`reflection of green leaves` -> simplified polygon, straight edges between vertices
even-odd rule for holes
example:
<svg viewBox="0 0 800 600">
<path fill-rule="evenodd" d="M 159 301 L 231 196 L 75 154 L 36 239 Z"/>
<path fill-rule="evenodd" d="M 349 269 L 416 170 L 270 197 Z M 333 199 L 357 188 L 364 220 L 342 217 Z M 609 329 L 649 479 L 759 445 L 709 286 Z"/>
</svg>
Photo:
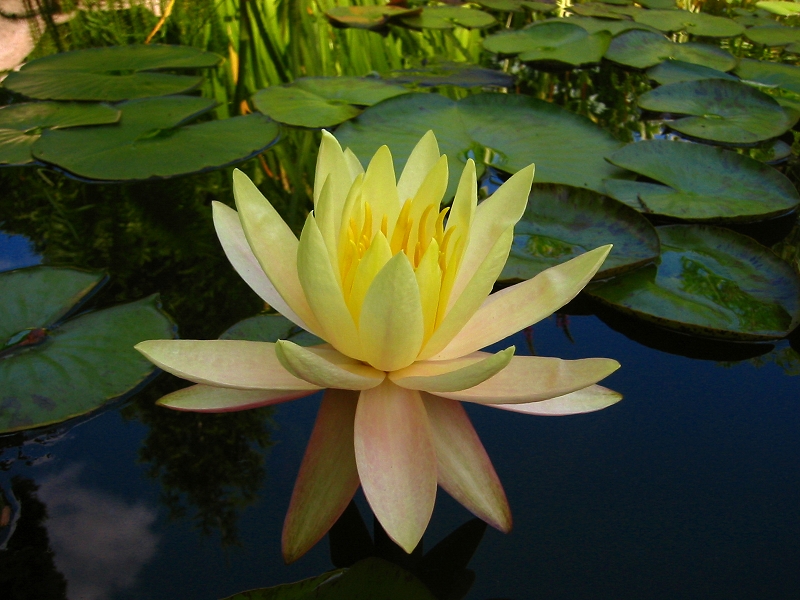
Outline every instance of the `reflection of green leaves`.
<svg viewBox="0 0 800 600">
<path fill-rule="evenodd" d="M 488 51 L 504 54 L 518 54 L 521 61 L 543 61 L 561 63 L 576 66 L 600 61 L 611 40 L 611 34 L 604 30 L 590 35 L 584 28 L 565 21 L 548 21 L 538 23 L 519 31 L 502 32 L 485 38 L 483 45 Z"/>
<path fill-rule="evenodd" d="M 636 21 L 648 25 L 665 32 L 685 31 L 690 34 L 709 37 L 731 37 L 739 35 L 745 30 L 744 26 L 730 19 L 699 12 L 691 12 L 684 10 L 656 10 L 637 11 L 633 16 Z"/>
<path fill-rule="evenodd" d="M 800 321 L 800 278 L 794 270 L 770 251 L 749 238 L 726 229 L 695 225 L 675 225 L 658 228 L 662 251 L 659 264 L 595 286 L 589 290 L 591 294 L 623 311 L 667 327 L 717 338 L 757 341 L 785 337 Z"/>
<path fill-rule="evenodd" d="M 791 181 L 778 171 L 751 158 L 734 152 L 704 145 L 660 140 L 650 140 L 630 144 L 608 157 L 608 161 L 666 185 L 618 180 L 607 180 L 605 184 L 609 195 L 643 212 L 683 219 L 722 222 L 751 222 L 785 214 L 795 209 L 800 202 L 800 197 Z"/>
<path fill-rule="evenodd" d="M 604 178 L 623 174 L 603 161 L 603 155 L 619 147 L 619 143 L 589 120 L 549 103 L 521 95 L 483 93 L 470 96 L 457 102 L 436 94 L 410 94 L 390 99 L 366 110 L 359 117 L 340 126 L 336 134 L 343 146 L 348 146 L 364 161 L 373 155 L 380 145 L 386 144 L 391 148 L 398 172 L 418 140 L 428 129 L 434 129 L 441 148 L 450 158 L 450 194 L 454 193 L 461 168 L 468 158 L 474 158 L 481 172 L 485 164 L 513 174 L 531 163 L 536 163 L 536 181 L 543 183 L 563 183 L 579 187 L 600 190 Z"/>
<path fill-rule="evenodd" d="M 157 298 L 152 296 L 139 301 L 81 315 L 61 324 L 60 319 L 72 309 L 71 305 L 86 297 L 100 282 L 102 277 L 74 270 L 45 267 L 34 267 L 0 275 L 0 303 L 3 307 L 3 322 L 0 328 L 0 337 L 6 341 L 0 357 L 0 432 L 17 431 L 59 422 L 87 413 L 140 384 L 153 370 L 153 366 L 132 349 L 141 340 L 173 337 L 173 327 L 169 319 L 160 311 Z"/>
<path fill-rule="evenodd" d="M 497 23 L 492 15 L 483 11 L 460 6 L 431 6 L 422 8 L 421 13 L 415 15 L 405 16 L 400 19 L 404 25 L 418 29 L 451 29 L 457 26 L 468 28 L 486 28 Z"/>
<path fill-rule="evenodd" d="M 361 112 L 360 106 L 370 106 L 388 98 L 407 93 L 407 89 L 374 79 L 353 77 L 321 77 L 317 78 L 301 78 L 288 85 L 280 86 L 271 86 L 258 91 L 253 97 L 253 103 L 258 110 L 279 122 L 291 125 L 316 128 L 333 126 L 356 116 Z"/>
<path fill-rule="evenodd" d="M 648 31 L 632 30 L 613 38 L 605 57 L 615 62 L 636 68 L 645 68 L 653 66 L 665 60 L 672 59 L 705 66 L 723 71 L 728 71 L 736 67 L 737 61 L 733 55 L 715 46 L 691 42 L 687 43 L 676 43 L 672 42 L 662 35 Z"/>
<path fill-rule="evenodd" d="M 613 243 L 614 247 L 596 277 L 603 278 L 620 274 L 656 259 L 659 253 L 658 237 L 649 222 L 636 211 L 619 202 L 587 190 L 562 186 L 534 184 L 524 215 L 515 227 L 512 249 L 500 278 L 504 280 L 528 279 L 542 271 L 604 244 Z"/>
<path fill-rule="evenodd" d="M 210 110 L 214 104 L 212 100 L 187 96 L 171 96 L 133 100 L 118 105 L 123 114 L 119 125 L 88 127 L 78 129 L 46 131 L 34 146 L 33 153 L 37 159 L 56 165 L 80 177 L 97 180 L 137 180 L 168 177 L 211 169 L 241 161 L 264 149 L 276 141 L 279 131 L 278 125 L 258 113 L 250 115 L 186 126 L 181 125 Z"/>
<path fill-rule="evenodd" d="M 100 100 L 113 101 L 181 93 L 196 88 L 202 81 L 199 76 L 176 75 L 151 71 L 163 69 L 187 69 L 215 67 L 222 59 L 219 55 L 188 46 L 171 46 L 154 44 L 85 49 L 51 55 L 28 62 L 17 72 L 11 72 L 2 84 L 13 91 L 32 98 L 58 100 Z"/>
<path fill-rule="evenodd" d="M 704 79 L 667 84 L 646 93 L 639 98 L 639 106 L 650 111 L 690 116 L 668 121 L 667 125 L 672 129 L 696 138 L 739 145 L 750 144 L 779 136 L 792 127 L 798 121 L 798 114 L 781 107 L 775 99 L 743 83 L 718 79 Z"/>
</svg>

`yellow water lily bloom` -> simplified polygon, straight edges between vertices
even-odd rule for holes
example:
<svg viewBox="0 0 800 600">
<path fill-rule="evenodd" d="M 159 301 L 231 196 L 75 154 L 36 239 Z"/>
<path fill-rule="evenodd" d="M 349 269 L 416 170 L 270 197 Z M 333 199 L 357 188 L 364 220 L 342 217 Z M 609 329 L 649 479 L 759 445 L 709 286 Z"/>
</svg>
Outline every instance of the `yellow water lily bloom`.
<svg viewBox="0 0 800 600">
<path fill-rule="evenodd" d="M 450 208 L 440 207 L 448 182 L 448 164 L 431 131 L 419 141 L 397 180 L 389 148 L 379 148 L 365 171 L 353 153 L 342 149 L 333 136 L 324 131 L 316 168 L 313 209 L 298 239 L 251 181 L 238 170 L 233 175 L 237 211 L 215 202 L 214 223 L 223 248 L 235 269 L 262 299 L 295 323 L 328 343 L 304 348 L 291 342 L 153 340 L 135 347 L 157 366 L 197 384 L 162 398 L 158 403 L 177 410 L 224 412 L 274 404 L 326 389 L 295 487 L 283 530 L 283 556 L 290 563 L 311 548 L 340 516 L 360 484 L 373 511 L 388 535 L 408 553 L 418 544 L 431 516 L 438 484 L 474 514 L 504 532 L 511 529 L 511 515 L 502 486 L 460 402 L 471 402 L 531 414 L 560 415 L 596 410 L 617 402 L 621 396 L 594 384 L 620 367 L 615 360 L 600 358 L 570 360 L 514 355 L 514 346 L 492 355 L 480 350 L 552 314 L 577 295 L 596 272 L 611 249 L 606 245 L 552 268 L 527 281 L 489 295 L 510 251 L 514 226 L 525 210 L 535 166 L 520 170 L 487 199 L 478 205 L 475 164 L 468 160 Z"/>
</svg>

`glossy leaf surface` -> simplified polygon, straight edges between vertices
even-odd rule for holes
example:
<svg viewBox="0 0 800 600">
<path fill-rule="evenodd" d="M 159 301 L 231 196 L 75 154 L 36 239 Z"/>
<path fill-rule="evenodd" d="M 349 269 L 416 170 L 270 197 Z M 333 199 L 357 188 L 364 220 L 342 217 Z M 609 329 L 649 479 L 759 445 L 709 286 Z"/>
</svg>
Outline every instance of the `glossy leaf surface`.
<svg viewBox="0 0 800 600">
<path fill-rule="evenodd" d="M 634 30 L 623 33 L 613 39 L 605 56 L 608 59 L 618 63 L 636 68 L 648 68 L 668 59 L 679 60 L 712 68 L 723 71 L 728 71 L 734 68 L 737 63 L 736 58 L 726 51 L 711 45 L 692 42 L 684 43 L 674 43 L 662 35 L 648 31 Z"/>
<path fill-rule="evenodd" d="M 568 64 L 574 66 L 599 62 L 608 47 L 612 35 L 606 31 L 590 34 L 583 28 L 565 21 L 546 21 L 518 31 L 502 32 L 485 38 L 484 47 L 489 51 L 504 54 L 519 54 L 520 60 L 528 62 L 542 61 Z"/>
</svg>

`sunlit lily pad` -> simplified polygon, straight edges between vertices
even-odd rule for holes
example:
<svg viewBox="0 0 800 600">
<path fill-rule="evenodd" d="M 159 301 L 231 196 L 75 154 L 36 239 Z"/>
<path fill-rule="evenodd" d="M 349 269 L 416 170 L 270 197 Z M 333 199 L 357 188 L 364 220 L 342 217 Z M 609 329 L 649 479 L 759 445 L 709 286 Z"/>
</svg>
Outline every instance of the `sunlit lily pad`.
<svg viewBox="0 0 800 600">
<path fill-rule="evenodd" d="M 675 0 L 636 0 L 638 4 L 639 4 L 649 9 L 668 9 L 675 8 L 676 4 Z"/>
<path fill-rule="evenodd" d="M 776 24 L 772 26 L 762 26 L 750 28 L 745 31 L 745 36 L 753 42 L 768 46 L 783 46 L 795 43 L 800 43 L 800 28 L 787 27 Z"/>
<path fill-rule="evenodd" d="M 453 195 L 462 167 L 468 158 L 474 158 L 481 173 L 485 164 L 513 174 L 531 163 L 536 163 L 536 181 L 542 183 L 561 183 L 601 191 L 604 178 L 625 176 L 623 172 L 607 163 L 601 158 L 620 146 L 619 142 L 588 119 L 546 102 L 522 95 L 482 93 L 469 96 L 458 102 L 435 94 L 410 94 L 390 99 L 367 109 L 359 117 L 340 126 L 336 134 L 343 146 L 349 146 L 363 162 L 367 161 L 381 145 L 386 144 L 391 148 L 398 174 L 418 139 L 429 129 L 433 129 L 443 152 L 448 154 L 450 161 L 450 184 L 447 192 Z"/>
<path fill-rule="evenodd" d="M 790 265 L 750 238 L 727 229 L 698 225 L 673 225 L 658 228 L 661 245 L 661 258 L 657 266 L 650 266 L 609 281 L 593 285 L 587 291 L 594 296 L 620 310 L 669 328 L 710 337 L 746 341 L 760 341 L 785 337 L 800 321 L 800 278 Z"/>
<path fill-rule="evenodd" d="M 642 69 L 650 67 L 669 59 L 677 60 L 705 66 L 723 71 L 728 71 L 734 68 L 737 63 L 736 58 L 726 51 L 714 46 L 698 43 L 676 43 L 672 42 L 662 35 L 647 31 L 632 30 L 615 37 L 612 41 L 606 54 L 605 58 L 624 65 Z"/>
<path fill-rule="evenodd" d="M 597 2 L 584 3 L 574 4 L 568 7 L 568 10 L 576 14 L 586 17 L 594 17 L 617 20 L 627 20 L 630 18 L 622 11 L 618 10 L 618 6 Z"/>
<path fill-rule="evenodd" d="M 102 284 L 104 276 L 71 269 L 39 266 L 0 274 L 0 305 L 3 309 L 0 319 L 0 337 L 6 342 L 0 353 L 0 434 L 47 425 L 87 413 L 140 385 L 155 368 L 132 348 L 135 344 L 146 339 L 172 338 L 174 334 L 174 325 L 160 310 L 156 296 L 134 302 L 88 313 L 64 320 Z"/>
<path fill-rule="evenodd" d="M 630 144 L 607 158 L 612 163 L 664 184 L 611 180 L 605 181 L 608 194 L 642 212 L 688 220 L 724 222 L 752 222 L 786 214 L 796 209 L 800 201 L 800 196 L 791 181 L 777 170 L 747 156 L 712 146 L 661 140 L 650 140 Z"/>
<path fill-rule="evenodd" d="M 601 31 L 608 31 L 613 37 L 627 31 L 635 29 L 658 32 L 651 27 L 631 20 L 615 20 L 578 16 L 574 16 L 562 20 L 572 24 L 578 25 L 586 30 L 590 33 L 595 33 Z"/>
<path fill-rule="evenodd" d="M 422 9 L 416 8 L 408 9 L 391 5 L 380 5 L 376 6 L 340 6 L 329 9 L 325 12 L 326 16 L 331 23 L 338 26 L 366 29 L 379 29 L 385 26 L 390 20 L 418 13 Z"/>
<path fill-rule="evenodd" d="M 792 127 L 798 121 L 799 113 L 782 108 L 776 100 L 752 87 L 739 82 L 719 79 L 692 80 L 661 86 L 642 95 L 638 102 L 640 107 L 651 111 L 691 116 L 668 121 L 667 125 L 674 130 L 692 137 L 737 145 L 747 145 L 779 136 Z"/>
<path fill-rule="evenodd" d="M 754 82 L 763 85 L 782 88 L 789 91 L 800 94 L 800 67 L 788 64 L 773 63 L 748 59 L 742 59 L 734 71 L 742 80 Z"/>
<path fill-rule="evenodd" d="M 282 86 L 271 86 L 258 91 L 253 97 L 253 103 L 258 110 L 276 121 L 296 126 L 315 128 L 328 127 L 336 125 L 360 114 L 361 110 L 360 106 L 370 106 L 388 98 L 409 92 L 406 88 L 385 83 L 381 79 L 352 77 L 316 77 L 296 79 L 293 83 Z"/>
<path fill-rule="evenodd" d="M 609 45 L 612 36 L 606 30 L 591 34 L 581 27 L 566 21 L 548 21 L 535 24 L 522 30 L 503 32 L 485 38 L 483 45 L 489 51 L 504 54 L 519 54 L 519 60 L 532 62 L 541 61 L 559 63 L 575 66 L 599 62 Z"/>
<path fill-rule="evenodd" d="M 256 114 L 186 126 L 182 125 L 210 110 L 215 102 L 204 98 L 183 96 L 132 100 L 118 105 L 122 112 L 120 124 L 65 130 L 48 130 L 34 146 L 32 155 L 39 160 L 56 165 L 78 177 L 95 180 L 139 180 L 168 177 L 216 168 L 241 161 L 263 150 L 276 141 L 280 127 L 263 115 Z"/>
<path fill-rule="evenodd" d="M 711 37 L 731 37 L 739 35 L 745 31 L 744 26 L 726 17 L 715 16 L 700 12 L 691 12 L 684 10 L 647 10 L 639 11 L 632 17 L 638 22 L 643 23 L 665 32 L 685 31 L 693 35 Z"/>
<path fill-rule="evenodd" d="M 731 81 L 739 81 L 738 77 L 733 76 L 728 73 L 704 66 L 677 60 L 669 59 L 647 70 L 647 75 L 653 80 L 663 85 L 685 81 L 693 81 L 705 79 L 723 79 Z"/>
<path fill-rule="evenodd" d="M 480 10 L 459 6 L 430 6 L 423 8 L 420 14 L 401 17 L 400 21 L 406 26 L 418 29 L 451 29 L 457 26 L 468 28 L 484 28 L 496 24 L 495 18 L 490 14 Z"/>
<path fill-rule="evenodd" d="M 422 67 L 391 71 L 387 77 L 388 81 L 407 84 L 412 84 L 422 87 L 432 87 L 444 85 L 451 85 L 468 88 L 489 86 L 498 87 L 511 87 L 514 82 L 513 76 L 496 70 L 483 68 L 469 63 L 457 63 L 447 62 L 429 65 Z"/>
<path fill-rule="evenodd" d="M 65 128 L 85 125 L 114 123 L 119 120 L 120 111 L 107 105 L 70 102 L 34 102 L 14 104 L 0 108 L 0 165 L 23 165 L 32 163 L 31 149 L 34 143 L 40 138 L 42 130 L 48 128 Z"/>
<path fill-rule="evenodd" d="M 477 4 L 487 9 L 506 12 L 524 12 L 524 8 L 534 12 L 548 13 L 556 10 L 558 7 L 555 3 L 537 2 L 526 0 L 477 0 Z"/>
<path fill-rule="evenodd" d="M 777 15 L 784 16 L 792 16 L 800 14 L 800 4 L 792 1 L 768 0 L 764 0 L 756 3 L 757 7 Z"/>
<path fill-rule="evenodd" d="M 54 54 L 28 62 L 17 72 L 11 72 L 2 84 L 10 90 L 32 98 L 58 100 L 96 100 L 113 101 L 181 93 L 192 90 L 201 84 L 202 78 L 194 75 L 177 75 L 152 71 L 164 70 L 208 68 L 218 65 L 223 57 L 188 46 L 173 46 L 152 44 L 95 48 Z"/>
<path fill-rule="evenodd" d="M 614 247 L 596 277 L 603 278 L 626 272 L 656 259 L 659 253 L 658 237 L 653 227 L 641 214 L 620 202 L 587 190 L 565 186 L 534 184 L 525 213 L 514 229 L 514 240 L 510 255 L 500 277 L 501 280 L 526 280 L 546 269 L 604 244 L 613 243 Z"/>
</svg>

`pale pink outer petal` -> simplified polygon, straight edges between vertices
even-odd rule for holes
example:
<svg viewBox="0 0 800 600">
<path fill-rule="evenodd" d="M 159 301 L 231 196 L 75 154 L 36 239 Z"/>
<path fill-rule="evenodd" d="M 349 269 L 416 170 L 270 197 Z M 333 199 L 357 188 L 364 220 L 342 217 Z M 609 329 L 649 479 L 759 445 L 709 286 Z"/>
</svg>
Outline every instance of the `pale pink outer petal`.
<svg viewBox="0 0 800 600">
<path fill-rule="evenodd" d="M 437 392 L 436 395 L 456 400 L 473 402 L 483 404 L 519 404 L 544 400 L 561 396 L 587 387 L 604 378 L 619 368 L 619 363 L 613 359 L 593 358 L 574 360 L 564 360 L 556 358 L 532 356 L 515 356 L 505 368 L 493 377 L 471 388 L 455 392 Z"/>
<path fill-rule="evenodd" d="M 391 539 L 410 554 L 422 537 L 432 514 L 437 486 L 437 458 L 432 439 L 430 425 L 419 392 L 400 388 L 387 380 L 378 387 L 361 392 L 355 418 L 355 448 L 356 462 L 364 493 L 375 515 Z"/>
<path fill-rule="evenodd" d="M 149 340 L 138 344 L 134 347 L 149 360 L 162 369 L 192 382 L 214 386 L 247 390 L 314 391 L 320 388 L 289 373 L 278 361 L 273 343 L 233 340 Z"/>
<path fill-rule="evenodd" d="M 156 404 L 179 411 L 218 413 L 240 411 L 272 405 L 288 401 L 315 393 L 315 390 L 299 390 L 295 391 L 277 390 L 243 390 L 202 385 L 197 384 L 163 396 Z"/>
<path fill-rule="evenodd" d="M 506 533 L 512 529 L 512 519 L 510 510 L 503 488 L 487 454 L 464 409 L 459 402 L 435 396 L 422 392 L 422 396 L 431 426 L 438 463 L 438 480 L 440 485 L 454 498 L 474 514 L 494 527 Z"/>
<path fill-rule="evenodd" d="M 240 276 L 265 302 L 290 320 L 305 330 L 310 331 L 306 323 L 298 316 L 294 312 L 279 294 L 263 270 L 248 244 L 237 212 L 231 208 L 219 202 L 213 201 L 212 205 L 214 226 L 223 249 L 229 261 Z"/>
<path fill-rule="evenodd" d="M 579 414 L 597 411 L 619 402 L 622 398 L 622 394 L 598 385 L 593 385 L 580 390 L 561 396 L 541 401 L 522 404 L 492 404 L 488 406 L 521 413 L 544 416 L 561 416 Z"/>
<path fill-rule="evenodd" d="M 358 401 L 358 393 L 344 390 L 327 390 L 324 395 L 296 482 L 284 524 L 282 536 L 283 559 L 288 563 L 295 561 L 320 540 L 340 516 L 352 498 L 359 485 L 353 443 L 355 414 Z"/>
</svg>

